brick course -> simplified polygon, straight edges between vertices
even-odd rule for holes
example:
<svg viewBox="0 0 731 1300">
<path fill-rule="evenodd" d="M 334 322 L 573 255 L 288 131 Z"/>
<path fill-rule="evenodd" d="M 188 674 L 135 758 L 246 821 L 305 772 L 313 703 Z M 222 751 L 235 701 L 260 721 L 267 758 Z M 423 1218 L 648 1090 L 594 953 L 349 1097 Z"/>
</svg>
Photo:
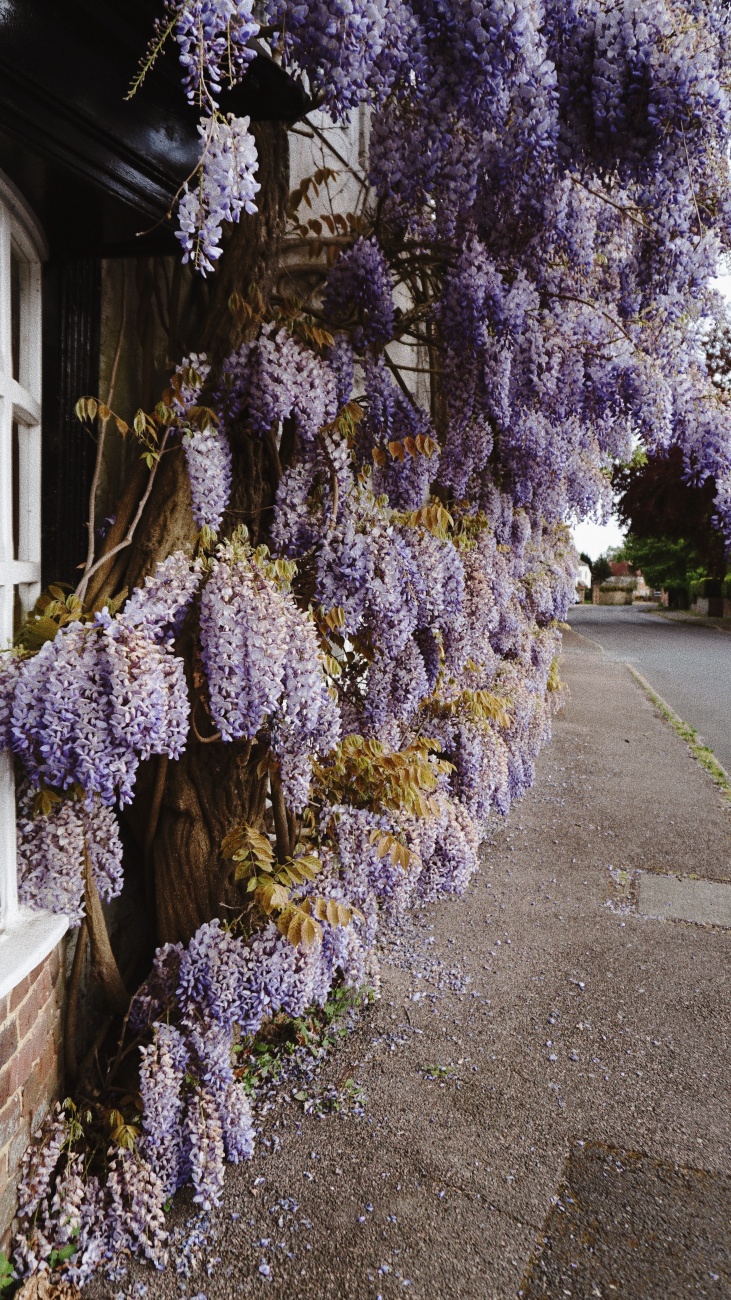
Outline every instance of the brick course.
<svg viewBox="0 0 731 1300">
<path fill-rule="evenodd" d="M 0 1247 L 7 1248 L 16 1204 L 15 1194 L 22 1157 L 31 1137 L 60 1093 L 63 1078 L 60 1051 L 64 987 L 62 943 L 5 998 L 0 999 Z"/>
</svg>

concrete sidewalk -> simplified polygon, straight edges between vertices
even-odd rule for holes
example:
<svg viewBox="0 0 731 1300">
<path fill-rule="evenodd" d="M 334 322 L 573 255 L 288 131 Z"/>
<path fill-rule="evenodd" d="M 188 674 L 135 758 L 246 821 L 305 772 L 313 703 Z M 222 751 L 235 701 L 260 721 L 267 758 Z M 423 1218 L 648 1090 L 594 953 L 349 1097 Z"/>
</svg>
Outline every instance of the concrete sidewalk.
<svg viewBox="0 0 731 1300">
<path fill-rule="evenodd" d="M 466 897 L 426 908 L 415 920 L 416 960 L 408 970 L 395 947 L 391 965 L 384 965 L 382 995 L 326 1067 L 333 1081 L 355 1080 L 368 1097 L 365 1118 L 305 1116 L 298 1100 L 282 1104 L 276 1135 L 281 1147 L 229 1172 L 225 1205 L 215 1217 L 217 1264 L 180 1286 L 174 1274 L 134 1273 L 149 1285 L 148 1296 L 261 1297 L 322 1300 L 409 1296 L 416 1300 L 620 1296 L 633 1300 L 669 1300 L 677 1296 L 731 1296 L 731 1110 L 729 1106 L 729 931 L 710 925 L 645 918 L 637 912 L 639 872 L 731 881 L 731 809 L 621 663 L 609 660 L 583 638 L 567 632 L 562 670 L 572 696 L 555 723 L 553 743 L 540 758 L 536 786 L 486 846 L 484 869 Z M 130 1280 L 88 1288 L 93 1297 L 135 1294 Z"/>
</svg>

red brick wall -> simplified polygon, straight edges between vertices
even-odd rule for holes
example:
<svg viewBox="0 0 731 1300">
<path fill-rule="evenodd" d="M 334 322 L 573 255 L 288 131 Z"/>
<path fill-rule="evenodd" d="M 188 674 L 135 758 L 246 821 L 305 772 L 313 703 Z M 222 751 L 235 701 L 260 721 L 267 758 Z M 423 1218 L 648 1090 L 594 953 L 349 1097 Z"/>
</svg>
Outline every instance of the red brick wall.
<svg viewBox="0 0 731 1300">
<path fill-rule="evenodd" d="M 61 1052 L 64 942 L 8 995 L 0 1001 L 0 1246 L 7 1244 L 10 1227 L 16 1208 L 16 1189 L 21 1159 L 30 1139 L 59 1093 L 62 1083 L 62 1057 Z"/>
</svg>

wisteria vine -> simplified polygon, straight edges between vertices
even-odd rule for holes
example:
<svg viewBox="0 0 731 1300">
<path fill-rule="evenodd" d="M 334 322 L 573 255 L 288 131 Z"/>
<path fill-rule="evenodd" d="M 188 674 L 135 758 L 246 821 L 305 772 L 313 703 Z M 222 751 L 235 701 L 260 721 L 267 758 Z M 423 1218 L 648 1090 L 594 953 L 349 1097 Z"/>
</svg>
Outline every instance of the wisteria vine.
<svg viewBox="0 0 731 1300">
<path fill-rule="evenodd" d="M 299 304 L 247 306 L 236 346 L 215 370 L 199 355 L 182 362 L 156 418 L 185 455 L 197 542 L 168 556 L 120 608 L 75 609 L 40 646 L 0 660 L 0 745 L 14 751 L 20 772 L 19 856 L 22 900 L 83 919 L 89 871 L 105 900 L 122 888 L 122 859 L 115 810 L 131 800 L 141 760 L 180 757 L 190 741 L 242 746 L 269 793 L 257 825 L 234 828 L 221 853 L 241 894 L 241 915 L 209 919 L 188 943 L 163 946 L 128 1013 L 141 1042 L 139 1135 L 131 1150 L 112 1144 L 102 1180 L 85 1168 L 74 1115 L 54 1113 L 25 1162 L 17 1264 L 21 1273 L 42 1267 L 74 1233 L 65 1273 L 77 1282 L 125 1248 L 165 1263 L 164 1200 L 186 1182 L 204 1209 L 219 1203 L 226 1160 L 245 1160 L 254 1148 L 254 1118 L 235 1063 L 236 1036 L 256 1034 L 271 1017 L 322 1005 L 334 983 L 376 983 L 379 918 L 466 889 L 489 822 L 529 788 L 560 689 L 555 666 L 576 563 L 566 521 L 607 506 L 613 464 L 630 457 L 634 443 L 680 447 L 689 479 L 716 478 L 718 518 L 731 534 L 731 413 L 707 374 L 703 339 L 723 308 L 711 282 L 730 243 L 728 12 L 710 1 L 594 5 L 556 0 L 352 0 L 272 1 L 257 9 L 234 0 L 168 0 L 141 76 L 170 36 L 178 43 L 185 93 L 201 109 L 202 165 L 178 204 L 182 252 L 205 275 L 223 253 L 223 228 L 256 203 L 256 150 L 247 120 L 220 112 L 220 92 L 241 82 L 263 41 L 334 120 L 367 103 L 371 122 L 368 184 L 357 220 L 315 222 L 309 271 Z M 280 469 L 264 545 L 254 547 L 231 508 L 234 432 L 267 446 Z"/>
</svg>

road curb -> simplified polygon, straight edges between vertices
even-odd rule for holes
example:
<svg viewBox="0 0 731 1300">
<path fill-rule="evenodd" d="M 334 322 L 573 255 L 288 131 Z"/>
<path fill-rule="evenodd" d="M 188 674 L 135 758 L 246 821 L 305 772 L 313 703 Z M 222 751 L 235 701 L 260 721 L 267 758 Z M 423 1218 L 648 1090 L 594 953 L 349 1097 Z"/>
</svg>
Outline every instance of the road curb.
<svg viewBox="0 0 731 1300">
<path fill-rule="evenodd" d="M 691 754 L 705 769 L 730 802 L 731 800 L 731 776 L 718 760 L 709 746 L 700 743 L 701 738 L 695 728 L 683 720 L 659 694 L 639 670 L 625 660 L 624 662 L 630 674 L 660 711 L 676 732 L 686 743 Z"/>
</svg>

